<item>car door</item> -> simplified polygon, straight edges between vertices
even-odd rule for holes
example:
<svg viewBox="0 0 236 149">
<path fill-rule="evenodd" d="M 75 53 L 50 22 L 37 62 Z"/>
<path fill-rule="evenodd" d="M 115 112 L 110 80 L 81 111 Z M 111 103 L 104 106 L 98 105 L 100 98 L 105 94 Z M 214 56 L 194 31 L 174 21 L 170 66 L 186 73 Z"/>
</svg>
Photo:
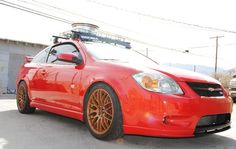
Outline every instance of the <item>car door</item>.
<svg viewBox="0 0 236 149">
<path fill-rule="evenodd" d="M 72 53 L 76 55 L 81 58 L 82 58 L 78 48 L 72 43 L 64 43 L 55 46 L 51 48 L 47 61 L 47 63 L 43 69 L 44 70 L 46 74 L 45 75 L 46 84 L 45 85 L 47 89 L 45 92 L 48 97 L 47 100 L 47 104 L 50 105 L 65 109 L 81 112 L 81 105 L 79 101 L 79 87 L 81 75 L 82 72 L 81 67 L 77 67 L 77 65 L 73 63 L 68 62 L 64 62 L 57 60 L 57 55 L 61 54 L 62 53 Z"/>
<path fill-rule="evenodd" d="M 34 68 L 32 69 L 30 69 L 29 73 L 31 77 L 29 77 L 29 82 L 30 80 L 29 86 L 32 99 L 31 100 L 35 101 L 33 102 L 45 103 L 45 99 L 48 97 L 42 92 L 46 89 L 46 83 L 45 76 L 46 74 L 43 68 L 46 64 L 46 62 L 50 48 L 51 47 L 47 47 L 36 55 L 33 59 L 30 64 L 34 65 Z"/>
</svg>

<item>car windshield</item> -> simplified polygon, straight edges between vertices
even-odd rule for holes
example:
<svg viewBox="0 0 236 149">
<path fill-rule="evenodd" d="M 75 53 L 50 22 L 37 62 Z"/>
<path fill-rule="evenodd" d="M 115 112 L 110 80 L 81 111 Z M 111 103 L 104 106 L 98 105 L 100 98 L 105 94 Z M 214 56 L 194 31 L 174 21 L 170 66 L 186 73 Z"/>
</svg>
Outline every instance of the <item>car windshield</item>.
<svg viewBox="0 0 236 149">
<path fill-rule="evenodd" d="M 86 42 L 85 45 L 88 51 L 91 55 L 97 59 L 102 60 L 106 60 L 123 62 L 128 63 L 136 64 L 140 66 L 156 67 L 158 64 L 158 63 L 135 51 L 131 49 L 126 49 L 122 47 L 111 45 L 103 43 Z"/>
</svg>

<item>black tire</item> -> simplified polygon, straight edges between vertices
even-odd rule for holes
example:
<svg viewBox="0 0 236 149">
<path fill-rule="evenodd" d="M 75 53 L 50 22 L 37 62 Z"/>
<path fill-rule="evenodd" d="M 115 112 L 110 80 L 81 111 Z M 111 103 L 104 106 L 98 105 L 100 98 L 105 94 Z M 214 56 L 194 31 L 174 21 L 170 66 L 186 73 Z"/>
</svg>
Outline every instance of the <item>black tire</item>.
<svg viewBox="0 0 236 149">
<path fill-rule="evenodd" d="M 233 98 L 232 98 L 234 103 L 236 103 L 236 97 L 235 97 Z"/>
<path fill-rule="evenodd" d="M 119 100 L 116 94 L 113 89 L 109 86 L 103 83 L 98 83 L 91 87 L 88 93 L 85 98 L 84 105 L 84 118 L 86 125 L 88 128 L 91 134 L 96 138 L 102 140 L 111 140 L 119 138 L 123 136 L 123 127 L 122 114 L 120 105 Z M 107 102 L 105 104 L 105 98 L 103 103 L 104 108 L 107 104 L 110 104 L 109 108 L 107 108 L 107 110 L 113 108 L 115 110 L 112 110 L 114 114 L 112 114 L 113 116 L 112 120 L 108 123 L 110 124 L 108 128 L 104 130 L 106 132 L 102 133 L 97 133 L 94 126 L 91 124 L 93 120 L 89 119 L 91 120 L 89 122 L 88 116 L 89 111 L 88 108 L 90 101 L 88 100 L 94 100 L 94 97 L 90 97 L 93 95 L 93 92 L 95 96 L 95 91 L 96 93 L 99 89 L 105 93 L 109 93 L 107 95 L 105 94 L 101 94 L 99 95 L 100 99 L 99 100 L 101 101 L 103 95 L 106 97 L 109 96 L 108 98 L 110 102 L 111 103 Z M 107 117 L 105 116 L 107 112 L 103 113 L 100 115 L 100 124 L 101 124 L 100 128 L 103 129 L 102 126 L 102 123 L 105 124 L 105 118 L 101 118 L 103 117 Z M 95 119 L 94 117 L 99 117 L 98 114 L 94 114 L 97 115 L 92 118 Z M 94 101 L 90 103 L 94 105 Z M 105 108 L 101 110 L 107 111 L 105 109 Z M 110 107 L 112 105 L 114 106 L 111 108 Z M 101 109 L 101 106 L 97 105 L 100 107 Z M 95 111 L 99 111 L 98 109 Z M 104 126 L 106 127 L 106 125 L 103 125 Z M 91 113 L 89 114 L 90 116 L 91 114 Z M 103 114 L 103 115 L 102 117 L 101 115 Z M 98 96 L 97 94 L 96 97 Z"/>
<path fill-rule="evenodd" d="M 37 108 L 31 107 L 30 106 L 30 100 L 29 100 L 27 87 L 24 81 L 22 81 L 18 86 L 17 90 L 16 99 L 18 111 L 23 114 L 27 114 L 34 113 L 36 109 Z"/>
</svg>

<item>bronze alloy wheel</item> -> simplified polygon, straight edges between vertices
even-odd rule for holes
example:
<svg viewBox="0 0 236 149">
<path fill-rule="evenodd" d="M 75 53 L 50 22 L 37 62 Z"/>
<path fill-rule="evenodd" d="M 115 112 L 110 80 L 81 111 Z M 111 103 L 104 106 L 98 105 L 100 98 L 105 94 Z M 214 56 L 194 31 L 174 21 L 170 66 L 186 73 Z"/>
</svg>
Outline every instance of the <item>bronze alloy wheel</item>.
<svg viewBox="0 0 236 149">
<path fill-rule="evenodd" d="M 23 110 L 25 102 L 26 93 L 24 87 L 22 86 L 21 85 L 18 89 L 17 94 L 17 98 L 18 108 L 21 110 Z"/>
<path fill-rule="evenodd" d="M 34 113 L 36 109 L 35 107 L 31 107 L 30 104 L 30 100 L 29 100 L 27 87 L 25 83 L 26 82 L 21 81 L 18 86 L 17 91 L 16 99 L 18 110 L 21 113 L 25 114 Z"/>
<path fill-rule="evenodd" d="M 111 97 L 107 91 L 103 89 L 97 89 L 93 91 L 89 97 L 87 107 L 87 113 L 88 123 L 93 132 L 99 135 L 101 135 L 107 133 L 112 125 L 113 120 L 114 116 L 114 110 L 113 103 Z"/>
</svg>

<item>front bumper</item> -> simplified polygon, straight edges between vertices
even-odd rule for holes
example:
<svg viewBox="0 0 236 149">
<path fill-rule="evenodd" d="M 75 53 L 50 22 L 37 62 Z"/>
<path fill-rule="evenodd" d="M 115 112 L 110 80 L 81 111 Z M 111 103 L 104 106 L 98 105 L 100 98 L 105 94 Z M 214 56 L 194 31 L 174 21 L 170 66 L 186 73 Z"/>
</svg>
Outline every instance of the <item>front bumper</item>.
<svg viewBox="0 0 236 149">
<path fill-rule="evenodd" d="M 156 113 L 156 111 L 148 110 L 143 111 L 143 113 L 136 117 L 140 117 L 135 121 L 137 122 L 130 125 L 124 125 L 124 130 L 126 134 L 136 134 L 150 136 L 176 137 L 192 137 L 201 134 L 214 133 L 222 131 L 229 129 L 231 124 L 230 119 L 227 119 L 221 123 L 217 123 L 213 122 L 206 125 L 199 125 L 201 119 L 209 115 L 213 116 L 220 115 L 230 115 L 232 111 L 232 104 L 227 98 L 221 99 L 191 99 L 194 100 L 199 100 L 192 103 L 182 103 L 174 102 L 170 99 L 165 98 L 164 102 L 160 108 L 162 109 L 160 112 Z M 173 99 L 176 100 L 182 100 L 180 99 Z M 135 116 L 134 115 L 133 119 L 134 121 Z"/>
<path fill-rule="evenodd" d="M 128 93 L 128 96 L 122 101 L 127 101 L 128 106 L 125 107 L 123 112 L 124 134 L 134 134 L 150 136 L 178 137 L 190 137 L 194 136 L 198 134 L 223 131 L 230 128 L 230 119 L 225 121 L 221 123 L 214 123 L 204 126 L 198 125 L 202 118 L 207 116 L 222 115 L 230 115 L 232 112 L 232 100 L 224 96 L 220 97 L 201 97 L 195 94 L 192 90 L 188 89 L 185 95 L 174 95 L 160 94 L 139 90 L 134 90 L 133 88 L 132 93 Z M 184 86 L 185 84 L 180 85 Z"/>
<path fill-rule="evenodd" d="M 236 91 L 231 91 L 230 89 L 229 94 L 232 98 L 236 98 Z"/>
</svg>

